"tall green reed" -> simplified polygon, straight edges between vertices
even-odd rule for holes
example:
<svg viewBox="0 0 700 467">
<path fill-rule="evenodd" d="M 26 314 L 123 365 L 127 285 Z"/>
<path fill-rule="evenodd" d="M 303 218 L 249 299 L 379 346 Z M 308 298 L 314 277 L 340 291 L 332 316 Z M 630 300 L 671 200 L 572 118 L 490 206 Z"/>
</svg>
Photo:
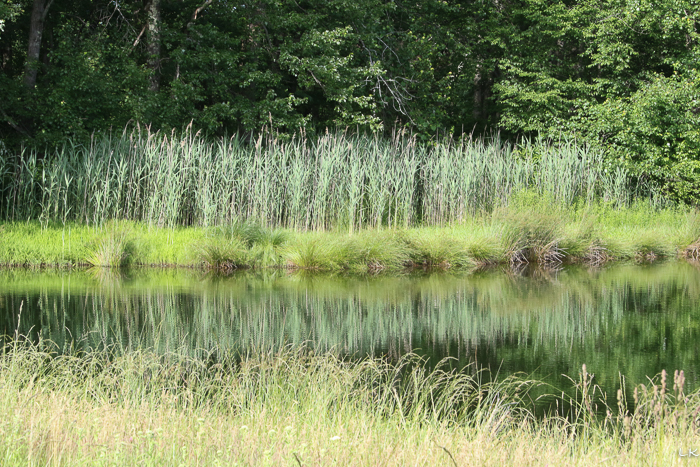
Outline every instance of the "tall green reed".
<svg viewBox="0 0 700 467">
<path fill-rule="evenodd" d="M 495 137 L 488 139 L 442 139 L 431 145 L 420 144 L 409 135 L 398 133 L 389 138 L 333 132 L 312 139 L 303 134 L 284 139 L 273 133 L 261 134 L 249 144 L 237 137 L 211 140 L 187 128 L 182 134 L 154 132 L 138 126 L 119 135 L 99 133 L 86 146 L 69 141 L 53 154 L 41 154 L 35 150 L 0 157 L 0 218 L 8 220 L 39 219 L 43 223 L 77 221 L 98 226 L 111 219 L 134 220 L 160 226 L 192 225 L 211 226 L 233 222 L 237 219 L 253 220 L 269 227 L 290 227 L 298 230 L 340 228 L 351 230 L 458 222 L 509 203 L 513 194 L 526 189 L 545 194 L 565 206 L 580 200 L 603 199 L 622 206 L 641 194 L 624 169 L 606 171 L 602 154 L 569 141 L 553 142 L 527 139 L 515 147 Z"/>
</svg>

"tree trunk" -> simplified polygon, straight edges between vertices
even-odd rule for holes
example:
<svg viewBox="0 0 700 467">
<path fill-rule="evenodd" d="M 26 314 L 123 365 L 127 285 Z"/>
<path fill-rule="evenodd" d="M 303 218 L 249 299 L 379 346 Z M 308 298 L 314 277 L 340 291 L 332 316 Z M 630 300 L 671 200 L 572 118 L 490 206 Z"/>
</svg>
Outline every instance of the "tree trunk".
<svg viewBox="0 0 700 467">
<path fill-rule="evenodd" d="M 156 92 L 159 90 L 159 75 L 161 44 L 160 38 L 161 28 L 160 0 L 150 0 L 148 7 L 148 34 L 147 39 L 148 67 L 151 72 L 150 85 L 149 90 Z"/>
<path fill-rule="evenodd" d="M 481 64 L 477 64 L 476 71 L 473 82 L 474 83 L 473 106 L 472 116 L 474 120 L 478 122 L 482 115 L 483 103 L 484 99 L 483 92 L 482 73 L 482 69 Z"/>
<path fill-rule="evenodd" d="M 45 19 L 53 0 L 34 0 L 30 22 L 30 26 L 26 66 L 24 80 L 27 87 L 31 89 L 35 88 L 37 76 L 39 56 L 40 56 L 42 36 L 44 28 Z"/>
</svg>

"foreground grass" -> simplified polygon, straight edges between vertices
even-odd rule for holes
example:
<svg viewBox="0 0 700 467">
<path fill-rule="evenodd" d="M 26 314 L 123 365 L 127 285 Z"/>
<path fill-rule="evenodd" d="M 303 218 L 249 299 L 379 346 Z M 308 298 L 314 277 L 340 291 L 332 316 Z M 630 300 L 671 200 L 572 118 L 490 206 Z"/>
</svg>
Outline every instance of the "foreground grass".
<svg viewBox="0 0 700 467">
<path fill-rule="evenodd" d="M 124 221 L 111 221 L 98 228 L 77 224 L 41 226 L 38 222 L 11 222 L 0 224 L 0 265 L 47 266 L 124 266 L 129 265 L 206 267 L 216 269 L 232 269 L 244 267 L 275 267 L 362 272 L 397 271 L 411 267 L 468 269 L 490 264 L 506 264 L 580 262 L 599 264 L 614 260 L 652 260 L 657 258 L 686 257 L 697 259 L 700 251 L 700 213 L 682 208 L 653 209 L 648 203 L 639 203 L 627 208 L 614 208 L 610 205 L 598 204 L 567 208 L 525 195 L 517 204 L 447 226 L 346 231 L 300 231 L 267 228 L 257 224 L 236 221 L 220 227 L 160 228 L 146 224 Z"/>
<path fill-rule="evenodd" d="M 584 368 L 575 385 L 577 396 L 570 415 L 535 419 L 526 392 L 535 383 L 514 377 L 498 382 L 480 383 L 479 377 L 451 371 L 444 365 L 434 370 L 412 355 L 392 364 L 376 358 L 350 362 L 329 353 L 316 356 L 302 348 L 288 348 L 279 353 L 265 353 L 241 358 L 222 352 L 198 360 L 177 354 L 159 355 L 146 351 L 121 354 L 103 352 L 77 356 L 57 356 L 37 346 L 13 341 L 0 358 L 0 465 L 33 465 L 475 465 L 680 465 L 679 450 L 696 449 L 700 443 L 700 430 L 694 420 L 700 408 L 700 393 L 684 394 L 682 373 L 677 373 L 671 390 L 664 374 L 647 388 L 635 389 L 635 410 L 626 411 L 624 397 L 620 402 L 620 414 L 596 418 L 593 378 Z"/>
</svg>

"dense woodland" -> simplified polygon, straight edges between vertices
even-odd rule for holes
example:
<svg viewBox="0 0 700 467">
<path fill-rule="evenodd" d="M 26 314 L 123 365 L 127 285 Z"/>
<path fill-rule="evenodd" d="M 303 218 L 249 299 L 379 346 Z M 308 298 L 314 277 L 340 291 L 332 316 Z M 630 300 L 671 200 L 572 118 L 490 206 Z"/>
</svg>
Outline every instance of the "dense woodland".
<svg viewBox="0 0 700 467">
<path fill-rule="evenodd" d="M 693 204 L 700 202 L 700 73 L 698 69 L 700 0 L 473 0 L 469 1 L 311 0 L 111 0 L 0 0 L 0 157 L 12 157 L 22 145 L 49 148 L 89 138 L 96 131 L 118 130 L 136 122 L 167 131 L 191 125 L 209 136 L 251 135 L 266 127 L 287 135 L 301 130 L 311 135 L 332 128 L 391 133 L 403 129 L 425 143 L 446 135 L 499 135 L 512 141 L 525 137 L 564 138 L 603 149 L 610 165 L 621 165 L 642 180 L 658 183 L 671 198 Z"/>
</svg>

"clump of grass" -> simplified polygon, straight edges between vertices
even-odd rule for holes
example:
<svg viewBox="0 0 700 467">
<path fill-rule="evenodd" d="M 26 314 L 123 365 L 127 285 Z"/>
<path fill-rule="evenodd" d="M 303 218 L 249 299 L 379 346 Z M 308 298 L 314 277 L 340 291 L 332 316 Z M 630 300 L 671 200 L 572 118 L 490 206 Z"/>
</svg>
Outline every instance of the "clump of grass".
<svg viewBox="0 0 700 467">
<path fill-rule="evenodd" d="M 484 266 L 493 265 L 499 263 L 503 256 L 502 252 L 496 242 L 492 239 L 481 237 L 476 237 L 468 239 L 467 238 L 465 250 L 468 256 L 474 260 L 479 265 Z"/>
<path fill-rule="evenodd" d="M 211 269 L 222 270 L 229 270 L 243 267 L 248 265 L 248 246 L 245 240 L 239 236 L 240 230 L 235 227 L 222 227 L 212 230 L 207 237 L 198 248 L 198 257 L 199 261 Z"/>
<path fill-rule="evenodd" d="M 247 251 L 245 258 L 248 265 L 255 267 L 273 267 L 281 264 L 280 250 L 287 240 L 289 236 L 287 232 L 279 228 L 275 229 L 266 227 L 255 221 L 242 221 L 238 219 L 234 219 L 234 221 L 215 229 L 215 237 L 223 238 L 229 244 L 233 241 L 240 240 Z"/>
<path fill-rule="evenodd" d="M 501 208 L 495 211 L 492 218 L 502 226 L 501 239 L 507 256 L 511 264 L 518 264 L 536 262 L 541 264 L 558 263 L 562 262 L 564 253 L 559 245 L 562 239 L 566 218 L 561 208 L 546 197 L 542 197 L 533 191 L 524 191 L 514 197 L 513 204 L 509 207 Z"/>
<path fill-rule="evenodd" d="M 652 261 L 659 257 L 670 257 L 675 255 L 675 249 L 663 233 L 655 229 L 645 233 L 635 239 L 635 243 L 634 247 L 635 253 L 635 259 L 642 260 Z"/>
<path fill-rule="evenodd" d="M 243 221 L 237 218 L 231 222 L 217 227 L 213 230 L 217 236 L 227 239 L 238 238 L 248 247 L 250 247 L 264 240 L 271 232 L 257 221 Z"/>
<path fill-rule="evenodd" d="M 475 268 L 476 263 L 469 253 L 467 244 L 464 240 L 444 231 L 437 231 L 433 229 L 410 230 L 404 233 L 404 241 L 408 247 L 411 261 L 414 265 L 430 268 Z"/>
<path fill-rule="evenodd" d="M 505 253 L 499 241 L 500 227 L 486 217 L 472 219 L 471 222 L 462 224 L 451 229 L 452 234 L 463 241 L 465 250 L 468 256 L 479 266 L 486 266 L 498 264 L 506 260 Z"/>
<path fill-rule="evenodd" d="M 287 266 L 291 268 L 307 269 L 328 270 L 339 269 L 344 264 L 349 264 L 351 257 L 351 253 L 347 245 L 341 242 L 335 241 L 322 234 L 310 234 L 299 235 L 282 249 L 281 255 Z"/>
<path fill-rule="evenodd" d="M 687 258 L 696 261 L 700 260 L 700 239 L 697 241 L 692 243 L 684 250 L 683 255 Z"/>
<path fill-rule="evenodd" d="M 349 247 L 351 251 L 352 261 L 354 265 L 351 269 L 362 272 L 376 273 L 386 271 L 397 271 L 406 267 L 410 261 L 410 256 L 405 244 L 400 238 L 400 234 L 394 231 L 364 231 L 348 239 Z"/>
<path fill-rule="evenodd" d="M 687 222 L 683 236 L 682 242 L 686 245 L 682 250 L 682 256 L 696 261 L 700 259 L 700 211 L 695 210 L 687 214 Z"/>
<path fill-rule="evenodd" d="M 693 240 L 685 239 L 681 233 L 687 226 L 687 211 L 672 208 L 660 209 L 656 207 L 649 201 L 635 202 L 625 209 L 618 209 L 608 203 L 592 205 L 591 210 L 595 212 L 599 220 L 601 242 L 611 257 L 615 259 L 626 259 L 638 261 L 654 260 L 654 258 L 675 256 L 682 251 L 683 244 Z"/>
<path fill-rule="evenodd" d="M 199 258 L 202 263 L 211 269 L 224 270 L 229 270 L 247 266 L 247 250 L 243 242 L 240 239 L 235 238 L 224 241 L 213 239 L 208 240 L 200 247 Z"/>
<path fill-rule="evenodd" d="M 279 266 L 282 261 L 280 251 L 288 239 L 288 234 L 279 228 L 274 230 L 269 230 L 250 246 L 248 257 L 251 265 L 257 267 L 272 267 Z"/>
<path fill-rule="evenodd" d="M 633 225 L 625 226 L 625 227 L 606 229 L 605 235 L 602 241 L 607 253 L 615 260 L 653 261 L 658 258 L 664 258 L 676 256 L 677 251 L 670 237 L 671 232 L 668 229 L 643 227 L 637 227 Z"/>
<path fill-rule="evenodd" d="M 135 248 L 133 239 L 131 237 L 131 229 L 127 226 L 114 222 L 109 222 L 105 228 L 106 232 L 96 240 L 94 246 L 88 246 L 86 257 L 87 262 L 94 267 L 105 267 L 118 268 L 128 266 L 132 261 L 134 257 Z"/>
<path fill-rule="evenodd" d="M 611 260 L 612 257 L 601 239 L 601 227 L 597 214 L 588 209 L 584 209 L 581 213 L 577 213 L 579 218 L 564 227 L 564 233 L 559 246 L 569 262 L 582 261 L 594 266 L 599 266 Z"/>
</svg>

